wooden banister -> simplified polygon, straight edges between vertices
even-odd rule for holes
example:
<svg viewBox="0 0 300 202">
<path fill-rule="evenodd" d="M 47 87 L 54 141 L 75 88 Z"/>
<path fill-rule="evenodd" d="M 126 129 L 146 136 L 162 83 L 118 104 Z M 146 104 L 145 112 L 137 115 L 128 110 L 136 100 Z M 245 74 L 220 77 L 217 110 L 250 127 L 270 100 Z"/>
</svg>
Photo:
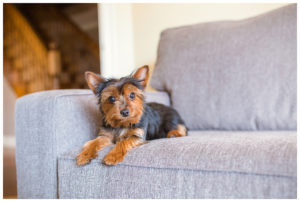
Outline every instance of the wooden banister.
<svg viewBox="0 0 300 202">
<path fill-rule="evenodd" d="M 7 78 L 10 84 L 18 96 L 22 96 L 28 93 L 56 88 L 58 88 L 57 81 L 55 81 L 55 75 L 51 74 L 54 71 L 58 71 L 60 67 L 59 60 L 55 57 L 49 57 L 49 54 L 53 54 L 53 50 L 48 48 L 48 42 L 43 40 L 37 32 L 32 27 L 30 23 L 13 4 L 4 4 L 4 74 Z"/>
<path fill-rule="evenodd" d="M 25 37 L 27 41 L 31 42 L 33 47 L 39 51 L 41 51 L 41 50 L 45 53 L 46 53 L 48 49 L 47 45 L 47 41 L 44 41 L 40 35 L 34 30 L 33 29 L 31 24 L 13 4 L 9 4 L 8 3 L 4 4 L 4 12 L 6 12 L 6 14 L 5 16 L 9 18 L 13 18 L 11 22 L 15 23 L 15 27 L 21 32 L 26 32 L 29 34 L 25 34 L 24 37 Z"/>
</svg>

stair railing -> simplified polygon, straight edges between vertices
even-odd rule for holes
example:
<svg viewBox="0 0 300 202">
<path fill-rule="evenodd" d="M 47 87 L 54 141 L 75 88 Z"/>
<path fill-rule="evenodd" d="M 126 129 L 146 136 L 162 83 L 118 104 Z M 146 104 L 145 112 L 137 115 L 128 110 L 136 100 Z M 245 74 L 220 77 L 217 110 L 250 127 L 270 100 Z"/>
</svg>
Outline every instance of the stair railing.
<svg viewBox="0 0 300 202">
<path fill-rule="evenodd" d="M 4 31 L 3 29 L 4 37 L 4 75 L 18 96 L 22 96 L 26 94 L 44 90 L 55 89 L 59 89 L 59 81 L 56 76 L 60 73 L 61 65 L 60 51 L 57 49 L 55 44 L 44 41 L 32 27 L 25 17 L 18 10 L 13 4 L 4 4 Z"/>
</svg>

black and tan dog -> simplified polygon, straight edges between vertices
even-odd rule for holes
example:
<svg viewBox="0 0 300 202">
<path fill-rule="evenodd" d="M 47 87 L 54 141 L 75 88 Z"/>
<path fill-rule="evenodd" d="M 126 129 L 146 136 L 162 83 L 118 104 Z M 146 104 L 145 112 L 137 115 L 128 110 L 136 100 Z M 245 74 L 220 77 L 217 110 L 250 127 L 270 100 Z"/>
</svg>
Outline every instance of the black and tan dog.
<svg viewBox="0 0 300 202">
<path fill-rule="evenodd" d="M 86 72 L 85 76 L 89 87 L 99 99 L 100 108 L 100 112 L 103 118 L 98 138 L 89 141 L 84 145 L 82 151 L 77 156 L 77 165 L 83 165 L 87 163 L 92 159 L 97 157 L 99 151 L 110 144 L 115 143 L 115 147 L 106 155 L 103 161 L 108 165 L 115 165 L 123 160 L 126 153 L 136 146 L 143 144 L 148 140 L 170 137 L 181 137 L 187 135 L 187 129 L 184 122 L 176 111 L 172 108 L 156 103 L 145 103 L 143 91 L 147 83 L 149 76 L 149 70 L 148 66 L 142 66 L 133 75 L 119 79 L 106 79 L 92 72 Z"/>
</svg>

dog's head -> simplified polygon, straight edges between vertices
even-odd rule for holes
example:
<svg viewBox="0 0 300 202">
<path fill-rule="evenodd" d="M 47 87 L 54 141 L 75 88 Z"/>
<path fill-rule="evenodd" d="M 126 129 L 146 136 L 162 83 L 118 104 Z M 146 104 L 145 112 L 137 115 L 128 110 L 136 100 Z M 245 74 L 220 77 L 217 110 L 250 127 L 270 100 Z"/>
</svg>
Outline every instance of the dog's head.
<svg viewBox="0 0 300 202">
<path fill-rule="evenodd" d="M 96 74 L 92 72 L 86 72 L 85 77 L 87 81 L 89 87 L 99 99 L 100 109 L 103 114 L 105 122 L 111 126 L 115 128 L 122 127 L 128 127 L 139 122 L 141 117 L 143 113 L 144 97 L 143 92 L 148 80 L 149 76 L 149 70 L 148 66 L 144 66 L 139 68 L 136 72 L 129 76 L 118 79 L 106 79 L 101 76 Z"/>
</svg>

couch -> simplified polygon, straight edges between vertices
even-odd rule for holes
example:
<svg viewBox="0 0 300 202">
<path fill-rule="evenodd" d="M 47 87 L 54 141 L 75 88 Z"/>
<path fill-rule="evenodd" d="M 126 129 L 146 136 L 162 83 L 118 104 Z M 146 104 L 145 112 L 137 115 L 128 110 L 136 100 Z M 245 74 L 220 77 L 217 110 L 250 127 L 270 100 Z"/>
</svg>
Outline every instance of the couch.
<svg viewBox="0 0 300 202">
<path fill-rule="evenodd" d="M 18 198 L 184 198 L 297 198 L 297 90 L 296 5 L 292 4 L 258 16 L 243 20 L 233 21 L 212 22 L 167 29 L 161 33 L 156 64 L 150 83 L 159 92 L 146 92 L 146 100 L 170 105 L 177 109 L 189 128 L 189 136 L 180 138 L 157 139 L 133 149 L 118 166 L 107 166 L 101 163 L 104 156 L 113 146 L 101 150 L 98 157 L 85 166 L 77 166 L 75 158 L 85 142 L 96 137 L 100 118 L 96 99 L 90 90 L 52 90 L 30 94 L 18 99 L 16 105 L 16 151 Z"/>
</svg>

